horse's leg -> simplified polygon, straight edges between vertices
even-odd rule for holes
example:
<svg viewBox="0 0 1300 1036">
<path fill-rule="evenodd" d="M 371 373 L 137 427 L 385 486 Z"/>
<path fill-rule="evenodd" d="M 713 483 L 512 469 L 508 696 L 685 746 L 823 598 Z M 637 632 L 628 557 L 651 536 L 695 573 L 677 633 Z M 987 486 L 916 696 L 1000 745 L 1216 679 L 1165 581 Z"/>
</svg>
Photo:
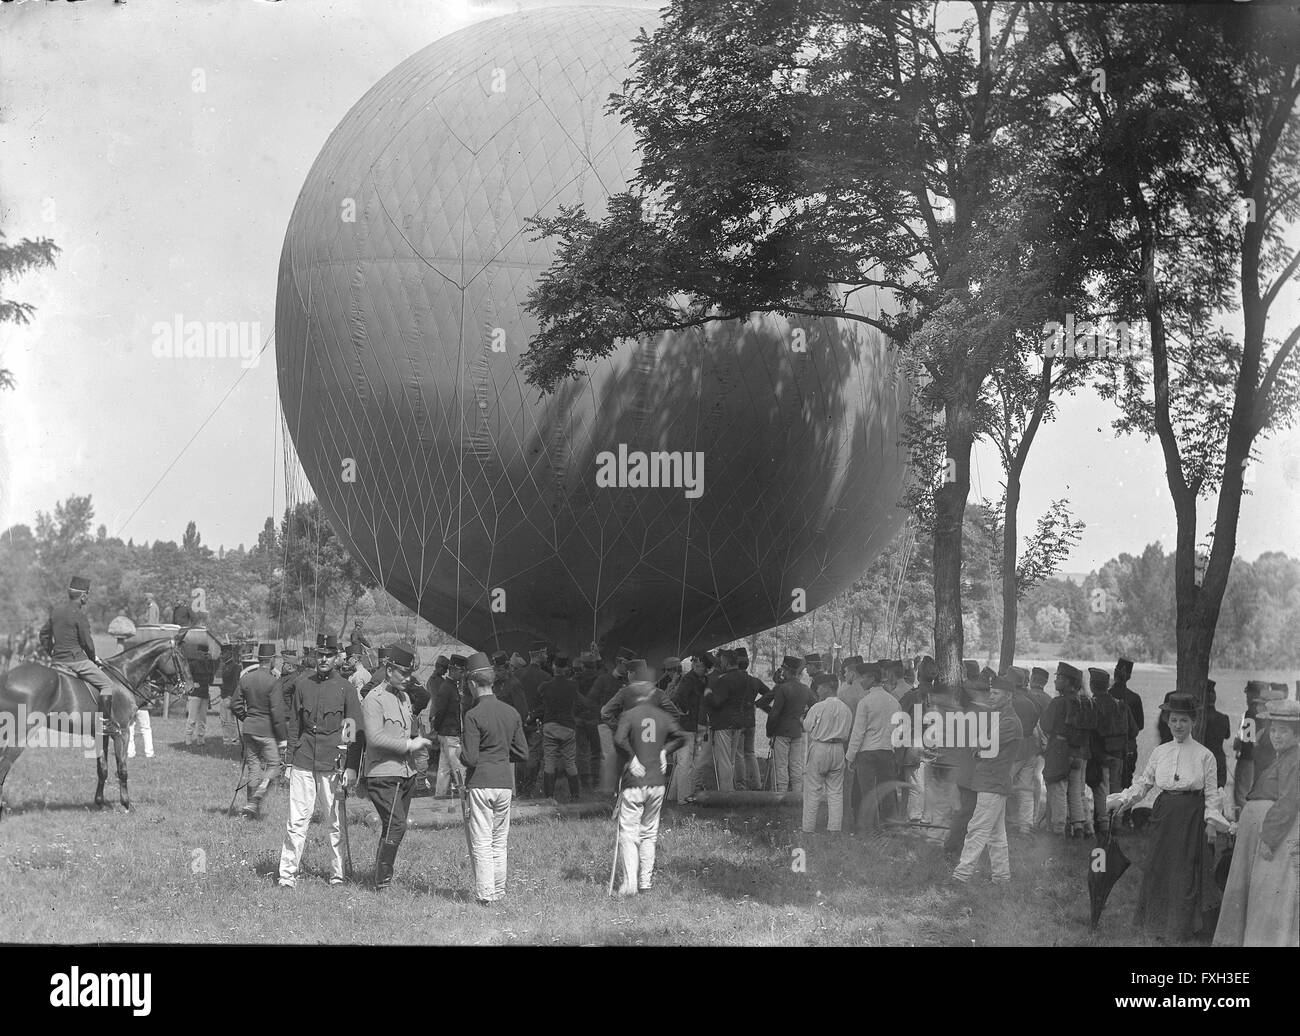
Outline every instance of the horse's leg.
<svg viewBox="0 0 1300 1036">
<path fill-rule="evenodd" d="M 107 757 L 109 736 L 106 723 L 96 739 L 97 744 L 96 759 L 97 781 L 94 804 L 102 809 L 105 803 L 103 794 L 108 772 L 108 761 Z"/>
<path fill-rule="evenodd" d="M 114 743 L 115 757 L 119 787 L 119 800 L 124 810 L 129 812 L 131 808 L 128 785 L 128 773 L 126 759 L 125 731 L 121 724 L 114 722 L 112 735 Z"/>
<path fill-rule="evenodd" d="M 0 820 L 2 820 L 5 812 L 5 803 L 3 793 L 3 786 L 8 773 L 21 754 L 24 746 L 20 745 L 15 747 L 7 748 L 0 750 Z"/>
</svg>

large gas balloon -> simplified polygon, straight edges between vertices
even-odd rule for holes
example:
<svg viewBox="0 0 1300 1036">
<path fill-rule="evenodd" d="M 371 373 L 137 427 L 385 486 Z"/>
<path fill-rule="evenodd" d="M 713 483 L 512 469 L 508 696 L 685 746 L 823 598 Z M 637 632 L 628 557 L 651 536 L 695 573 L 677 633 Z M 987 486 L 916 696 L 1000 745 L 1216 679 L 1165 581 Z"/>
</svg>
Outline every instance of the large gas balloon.
<svg viewBox="0 0 1300 1036">
<path fill-rule="evenodd" d="M 309 174 L 290 219 L 279 271 L 275 342 L 283 412 L 301 463 L 336 533 L 377 582 L 437 626 L 478 649 L 519 648 L 536 636 L 575 652 L 596 641 L 606 656 L 623 645 L 649 657 L 716 645 L 795 618 L 847 587 L 898 530 L 906 461 L 895 431 L 911 391 L 879 334 L 859 321 L 762 318 L 623 345 L 578 381 L 545 398 L 523 381 L 518 362 L 537 326 L 522 306 L 554 252 L 524 229 L 525 219 L 580 201 L 597 214 L 635 171 L 634 134 L 603 108 L 627 75 L 637 29 L 654 24 L 654 11 L 587 7 L 523 13 L 483 22 L 447 36 L 402 62 L 365 95 L 330 136 Z M 859 312 L 880 313 L 885 296 L 858 298 Z"/>
</svg>

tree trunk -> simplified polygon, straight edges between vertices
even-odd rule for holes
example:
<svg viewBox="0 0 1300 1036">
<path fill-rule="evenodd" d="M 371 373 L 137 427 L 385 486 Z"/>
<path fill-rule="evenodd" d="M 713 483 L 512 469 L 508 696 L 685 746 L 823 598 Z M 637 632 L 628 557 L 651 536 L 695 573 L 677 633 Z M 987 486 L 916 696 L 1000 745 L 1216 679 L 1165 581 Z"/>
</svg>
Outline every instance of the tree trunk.
<svg viewBox="0 0 1300 1036">
<path fill-rule="evenodd" d="M 970 487 L 970 458 L 973 439 L 971 410 L 966 401 L 965 384 L 957 384 L 954 397 L 945 407 L 947 456 L 944 483 L 935 495 L 933 566 L 935 613 L 934 629 L 935 655 L 939 678 L 955 688 L 964 674 L 962 664 L 964 646 L 961 599 L 963 520 Z"/>
<path fill-rule="evenodd" d="M 1007 473 L 1001 567 L 1002 593 L 1002 621 L 1001 642 L 998 671 L 1003 672 L 1014 663 L 1018 618 L 1017 570 L 1018 548 L 1017 516 L 1021 489 L 1020 469 L 1014 463 Z"/>
</svg>

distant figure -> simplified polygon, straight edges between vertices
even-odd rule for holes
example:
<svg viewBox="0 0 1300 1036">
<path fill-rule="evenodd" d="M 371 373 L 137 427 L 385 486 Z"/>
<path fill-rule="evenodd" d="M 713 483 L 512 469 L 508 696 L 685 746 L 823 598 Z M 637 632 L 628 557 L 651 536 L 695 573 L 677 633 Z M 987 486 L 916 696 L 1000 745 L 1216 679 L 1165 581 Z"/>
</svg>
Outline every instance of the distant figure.
<svg viewBox="0 0 1300 1036">
<path fill-rule="evenodd" d="M 186 724 L 184 729 L 185 745 L 202 751 L 206 743 L 206 720 L 209 704 L 209 688 L 213 673 L 213 666 L 208 645 L 201 643 L 198 647 L 201 656 L 190 665 L 194 683 L 187 697 Z"/>
<path fill-rule="evenodd" d="M 5 643 L 0 648 L 0 671 L 8 671 L 11 661 L 15 651 L 15 636 L 11 633 L 6 635 Z"/>
<path fill-rule="evenodd" d="M 191 626 L 195 624 L 195 617 L 188 603 L 178 602 L 173 606 L 172 613 L 172 623 L 182 626 Z"/>
<path fill-rule="evenodd" d="M 357 619 L 354 623 L 354 628 L 350 636 L 349 642 L 351 646 L 359 651 L 363 649 L 368 650 L 372 647 L 363 630 L 363 623 L 361 619 Z"/>
<path fill-rule="evenodd" d="M 145 625 L 158 625 L 160 622 L 160 610 L 155 597 L 153 593 L 146 593 Z"/>
</svg>

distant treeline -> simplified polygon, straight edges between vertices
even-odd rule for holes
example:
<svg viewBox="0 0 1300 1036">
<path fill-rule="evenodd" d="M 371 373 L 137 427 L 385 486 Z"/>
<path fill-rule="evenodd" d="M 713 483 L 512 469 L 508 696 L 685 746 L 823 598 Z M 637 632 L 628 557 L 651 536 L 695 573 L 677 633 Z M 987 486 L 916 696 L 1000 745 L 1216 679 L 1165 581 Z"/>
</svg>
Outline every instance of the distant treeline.
<svg viewBox="0 0 1300 1036">
<path fill-rule="evenodd" d="M 400 635 L 426 645 L 452 639 L 392 599 L 348 555 L 313 502 L 287 509 L 278 527 L 269 516 L 253 546 L 214 551 L 203 544 L 195 522 L 189 522 L 180 542 L 126 543 L 94 525 L 91 498 L 74 496 L 38 516 L 34 528 L 19 524 L 0 533 L 0 634 L 43 621 L 50 604 L 62 594 L 69 575 L 86 575 L 93 585 L 89 616 L 100 633 L 120 613 L 139 623 L 145 618 L 146 591 L 155 594 L 165 621 L 174 603 L 192 603 L 195 588 L 203 589 L 204 618 L 218 633 L 293 639 L 319 631 L 344 632 L 358 616 L 378 640 Z M 1079 583 L 1062 577 L 1049 577 L 1028 591 L 1019 606 L 1018 647 L 1028 652 L 1040 645 L 1056 645 L 1068 657 L 1096 658 L 1125 653 L 1139 661 L 1162 663 L 1174 660 L 1173 557 L 1154 543 L 1137 555 L 1121 554 Z M 848 591 L 801 619 L 747 639 L 753 654 L 772 663 L 784 652 L 813 650 L 878 657 L 906 657 L 931 651 L 933 595 L 929 544 L 904 529 Z M 1213 661 L 1216 666 L 1254 668 L 1300 666 L 1300 561 L 1281 553 L 1265 553 L 1255 561 L 1235 560 L 1218 625 Z M 963 617 L 967 657 L 997 658 L 1001 620 L 999 569 L 991 549 L 990 512 L 980 504 L 968 508 L 964 549 Z"/>
</svg>

